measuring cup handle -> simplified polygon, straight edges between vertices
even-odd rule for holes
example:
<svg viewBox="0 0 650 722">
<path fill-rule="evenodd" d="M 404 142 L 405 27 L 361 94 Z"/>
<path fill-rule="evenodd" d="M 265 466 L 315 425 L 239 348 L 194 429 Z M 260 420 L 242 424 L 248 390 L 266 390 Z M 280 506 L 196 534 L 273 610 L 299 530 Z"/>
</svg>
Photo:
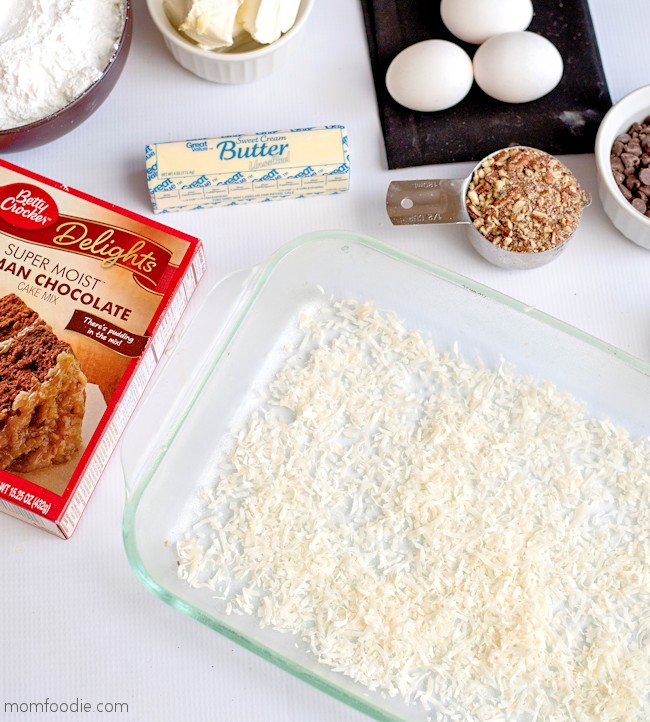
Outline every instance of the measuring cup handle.
<svg viewBox="0 0 650 722">
<path fill-rule="evenodd" d="M 469 223 L 469 219 L 465 206 L 463 189 L 467 179 L 441 179 L 394 181 L 390 183 L 386 196 L 386 207 L 389 218 L 394 225 Z"/>
</svg>

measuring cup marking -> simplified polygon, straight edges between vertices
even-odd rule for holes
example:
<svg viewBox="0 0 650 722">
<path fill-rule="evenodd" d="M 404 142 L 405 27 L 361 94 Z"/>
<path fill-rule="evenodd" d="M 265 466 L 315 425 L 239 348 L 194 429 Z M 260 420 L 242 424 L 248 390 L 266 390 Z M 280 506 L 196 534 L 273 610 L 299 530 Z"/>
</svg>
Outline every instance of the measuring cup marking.
<svg viewBox="0 0 650 722">
<path fill-rule="evenodd" d="M 460 202 L 460 192 L 465 179 L 434 179 L 430 180 L 400 181 L 391 182 L 387 191 L 386 204 L 388 215 L 394 225 L 409 225 L 445 223 L 469 223 L 469 218 L 464 207 L 464 202 Z"/>
</svg>

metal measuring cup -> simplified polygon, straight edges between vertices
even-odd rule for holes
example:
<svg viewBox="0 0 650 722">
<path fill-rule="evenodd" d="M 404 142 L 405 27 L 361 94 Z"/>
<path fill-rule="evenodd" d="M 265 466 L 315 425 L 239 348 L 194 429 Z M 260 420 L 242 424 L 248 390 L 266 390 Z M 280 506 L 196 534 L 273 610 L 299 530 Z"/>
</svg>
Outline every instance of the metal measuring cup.
<svg viewBox="0 0 650 722">
<path fill-rule="evenodd" d="M 557 159 L 542 151 L 524 146 L 515 146 L 498 150 L 479 161 L 466 178 L 395 181 L 390 183 L 386 196 L 386 208 L 391 222 L 395 225 L 444 224 L 466 224 L 468 238 L 473 248 L 490 263 L 503 268 L 528 269 L 539 267 L 553 260 L 564 250 L 575 230 L 567 238 L 544 250 L 512 250 L 494 243 L 483 235 L 474 225 L 467 208 L 468 189 L 475 175 L 488 160 L 504 152 L 521 151 L 538 154 L 554 161 L 574 179 L 573 174 Z M 581 190 L 576 179 L 575 185 L 580 194 L 578 217 L 575 224 L 577 229 L 580 211 L 591 203 L 590 195 Z"/>
</svg>

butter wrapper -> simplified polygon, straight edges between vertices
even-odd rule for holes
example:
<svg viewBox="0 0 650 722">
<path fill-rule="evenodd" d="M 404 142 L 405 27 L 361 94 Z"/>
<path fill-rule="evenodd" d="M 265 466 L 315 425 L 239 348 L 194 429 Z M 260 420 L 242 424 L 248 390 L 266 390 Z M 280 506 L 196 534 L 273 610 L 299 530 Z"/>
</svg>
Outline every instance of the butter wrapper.
<svg viewBox="0 0 650 722">
<path fill-rule="evenodd" d="M 147 180 L 154 213 L 178 211 L 340 193 L 349 190 L 350 166 L 347 132 L 342 124 L 328 126 L 161 143 L 146 146 L 146 160 Z"/>
</svg>

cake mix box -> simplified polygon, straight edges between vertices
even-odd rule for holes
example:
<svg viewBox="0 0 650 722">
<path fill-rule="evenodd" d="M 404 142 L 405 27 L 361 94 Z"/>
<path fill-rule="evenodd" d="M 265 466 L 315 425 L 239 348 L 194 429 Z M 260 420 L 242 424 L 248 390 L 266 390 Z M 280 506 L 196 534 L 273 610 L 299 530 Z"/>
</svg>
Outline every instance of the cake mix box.
<svg viewBox="0 0 650 722">
<path fill-rule="evenodd" d="M 72 534 L 107 462 L 206 267 L 201 241 L 0 160 L 0 509 L 66 539 Z"/>
</svg>

